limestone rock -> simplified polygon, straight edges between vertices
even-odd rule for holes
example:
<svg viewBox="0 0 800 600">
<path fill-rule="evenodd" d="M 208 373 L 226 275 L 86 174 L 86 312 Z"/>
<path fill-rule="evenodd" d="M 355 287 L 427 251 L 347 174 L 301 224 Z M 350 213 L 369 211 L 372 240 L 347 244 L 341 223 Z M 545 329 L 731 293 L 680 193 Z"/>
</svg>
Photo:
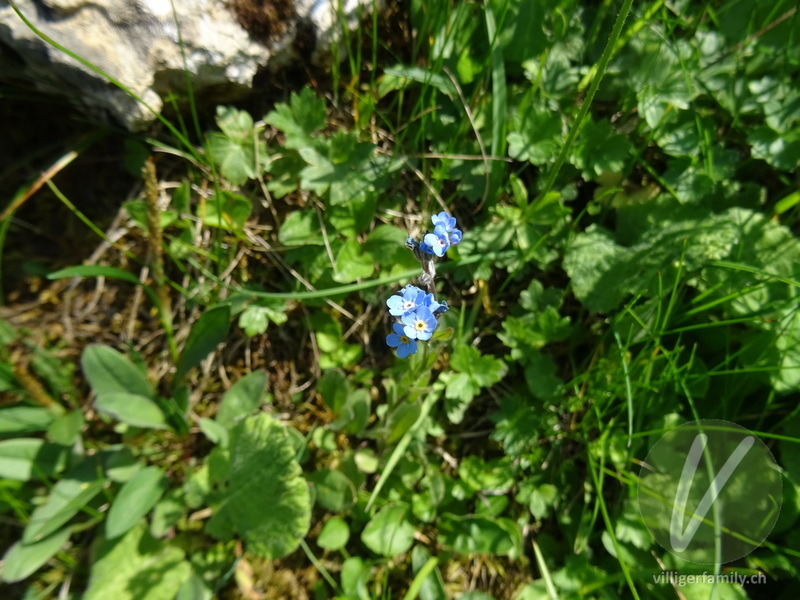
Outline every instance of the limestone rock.
<svg viewBox="0 0 800 600">
<path fill-rule="evenodd" d="M 187 71 L 197 94 L 212 87 L 218 100 L 234 99 L 250 86 L 257 71 L 285 57 L 301 27 L 310 26 L 317 41 L 327 42 L 338 26 L 335 9 L 337 0 L 174 0 L 175 15 L 170 0 L 15 0 L 18 10 L 39 31 L 120 82 L 144 102 L 138 102 L 92 69 L 46 42 L 30 28 L 8 3 L 0 0 L 0 40 L 22 57 L 30 74 L 46 88 L 55 86 L 80 98 L 86 107 L 108 111 L 130 130 L 142 129 L 155 119 L 154 112 L 160 112 L 167 92 L 183 89 Z M 371 7 L 370 0 L 346 0 L 345 14 L 354 15 L 360 1 Z"/>
</svg>

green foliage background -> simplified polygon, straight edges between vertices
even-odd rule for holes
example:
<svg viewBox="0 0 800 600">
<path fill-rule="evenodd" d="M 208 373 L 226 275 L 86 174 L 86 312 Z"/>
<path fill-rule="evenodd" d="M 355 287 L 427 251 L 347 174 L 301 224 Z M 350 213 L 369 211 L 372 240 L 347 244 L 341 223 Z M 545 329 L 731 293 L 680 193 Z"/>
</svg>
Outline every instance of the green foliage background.
<svg viewBox="0 0 800 600">
<path fill-rule="evenodd" d="M 143 344 L 116 332 L 97 345 L 33 335 L 10 301 L 0 323 L 0 535 L 7 546 L 1 576 L 20 597 L 208 598 L 217 597 L 468 599 L 611 598 L 796 598 L 800 563 L 800 322 L 797 318 L 800 267 L 798 167 L 800 163 L 800 15 L 789 0 L 656 1 L 488 0 L 482 3 L 411 0 L 342 30 L 333 42 L 331 71 L 314 86 L 299 85 L 263 115 L 232 105 L 217 107 L 214 124 L 200 134 L 173 125 L 149 138 L 130 138 L 128 157 L 139 168 L 152 147 L 171 178 L 158 209 L 148 193 L 126 203 L 127 245 L 113 244 L 102 265 L 83 264 L 83 255 L 44 269 L 50 279 L 104 278 L 124 307 L 147 303 L 135 322 L 159 342 Z M 655 581 L 665 569 L 689 574 L 711 569 L 679 560 L 654 543 L 639 513 L 635 483 L 650 446 L 672 426 L 703 418 L 737 422 L 763 438 L 782 468 L 783 498 L 778 524 L 765 544 L 727 568 L 729 573 L 767 575 L 761 585 L 691 583 L 678 588 Z M 443 209 L 456 217 L 465 237 L 438 266 L 438 294 L 451 305 L 432 341 L 406 360 L 395 358 L 383 341 L 391 326 L 384 300 L 421 273 L 403 242 L 428 230 L 431 216 Z M 86 225 L 85 236 L 108 236 L 50 181 L 49 191 Z M 15 236 L 14 219 L 3 221 L 0 237 Z"/>
</svg>

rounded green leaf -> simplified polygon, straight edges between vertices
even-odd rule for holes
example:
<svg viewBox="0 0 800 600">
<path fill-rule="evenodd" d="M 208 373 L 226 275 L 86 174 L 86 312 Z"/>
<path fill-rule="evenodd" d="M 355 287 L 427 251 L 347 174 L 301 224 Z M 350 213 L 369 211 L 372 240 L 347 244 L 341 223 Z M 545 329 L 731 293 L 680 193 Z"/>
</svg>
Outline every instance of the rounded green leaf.
<svg viewBox="0 0 800 600">
<path fill-rule="evenodd" d="M 112 539 L 124 534 L 140 521 L 159 500 L 166 489 L 167 483 L 162 471 L 153 465 L 140 470 L 123 485 L 117 497 L 110 508 L 105 528 L 107 539 Z"/>
<path fill-rule="evenodd" d="M 404 504 L 391 504 L 381 509 L 366 526 L 361 535 L 362 542 L 371 550 L 376 553 L 388 557 L 393 557 L 408 551 L 413 543 L 415 528 L 407 518 L 409 507 Z"/>
<path fill-rule="evenodd" d="M 123 392 L 110 392 L 98 395 L 94 404 L 96 409 L 126 424 L 142 428 L 167 429 L 167 423 L 164 415 L 159 406 L 149 398 L 138 394 Z"/>
<path fill-rule="evenodd" d="M 333 517 L 325 523 L 318 538 L 317 543 L 320 547 L 329 550 L 338 550 L 346 546 L 350 536 L 350 531 L 349 527 L 345 521 L 339 517 Z"/>
<path fill-rule="evenodd" d="M 2 576 L 3 581 L 11 583 L 23 580 L 33 573 L 43 565 L 64 546 L 70 535 L 72 529 L 67 527 L 36 542 L 28 544 L 19 541 L 9 548 L 3 559 Z"/>
<path fill-rule="evenodd" d="M 123 355 L 110 347 L 101 345 L 90 345 L 84 351 L 81 358 L 81 364 L 84 372 L 92 388 L 98 395 L 115 392 L 119 392 L 151 398 L 154 393 L 145 374 Z"/>
<path fill-rule="evenodd" d="M 206 531 L 212 535 L 226 539 L 235 531 L 245 539 L 248 551 L 257 556 L 275 559 L 283 557 L 296 549 L 308 531 L 311 513 L 309 489 L 301 474 L 301 469 L 295 458 L 295 450 L 288 437 L 287 429 L 263 413 L 240 421 L 231 431 L 229 446 L 230 458 L 229 482 L 226 488 L 218 494 L 219 502 L 214 508 L 214 514 L 206 525 Z"/>
<path fill-rule="evenodd" d="M 349 478 L 339 471 L 321 469 L 308 475 L 307 479 L 314 485 L 316 493 L 316 500 L 319 505 L 332 512 L 339 512 L 351 506 L 356 501 L 356 490 Z"/>
</svg>

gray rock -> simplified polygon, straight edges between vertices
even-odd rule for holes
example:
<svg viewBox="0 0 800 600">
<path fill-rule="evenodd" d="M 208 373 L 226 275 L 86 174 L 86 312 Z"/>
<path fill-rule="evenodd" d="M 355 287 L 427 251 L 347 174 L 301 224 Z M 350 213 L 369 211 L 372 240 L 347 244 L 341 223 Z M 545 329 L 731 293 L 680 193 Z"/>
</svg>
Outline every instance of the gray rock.
<svg viewBox="0 0 800 600">
<path fill-rule="evenodd" d="M 252 85 L 253 78 L 259 69 L 287 61 L 295 38 L 303 23 L 311 27 L 319 49 L 327 46 L 338 25 L 335 10 L 335 0 L 263 0 L 174 0 L 175 15 L 170 0 L 15 0 L 19 11 L 39 31 L 120 82 L 144 102 L 137 101 L 89 67 L 47 43 L 24 22 L 7 2 L 0 1 L 0 40 L 22 57 L 29 75 L 43 88 L 68 90 L 90 109 L 107 111 L 130 130 L 141 130 L 155 119 L 155 113 L 161 111 L 166 93 L 183 90 L 187 71 L 196 94 L 213 87 L 216 101 L 234 100 Z M 371 0 L 346 0 L 344 9 L 351 21 L 360 1 L 369 8 Z M 315 49 L 306 57 L 309 61 L 320 56 Z"/>
</svg>

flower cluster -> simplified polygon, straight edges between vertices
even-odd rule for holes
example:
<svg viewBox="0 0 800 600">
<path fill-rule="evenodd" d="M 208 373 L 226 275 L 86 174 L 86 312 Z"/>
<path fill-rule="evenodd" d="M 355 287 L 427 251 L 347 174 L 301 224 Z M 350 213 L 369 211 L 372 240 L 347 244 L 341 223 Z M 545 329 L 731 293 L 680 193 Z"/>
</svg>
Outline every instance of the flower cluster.
<svg viewBox="0 0 800 600">
<path fill-rule="evenodd" d="M 432 222 L 434 226 L 434 232 L 425 234 L 423 242 L 419 244 L 420 250 L 426 253 L 442 257 L 450 247 L 460 242 L 462 238 L 462 232 L 455 228 L 456 223 L 456 219 L 443 211 L 438 214 L 431 217 Z"/>
<path fill-rule="evenodd" d="M 422 242 L 417 242 L 410 236 L 405 245 L 412 250 L 422 265 L 423 273 L 418 282 L 429 288 L 427 292 L 414 285 L 409 284 L 386 300 L 390 315 L 394 316 L 393 332 L 386 337 L 386 345 L 397 349 L 397 354 L 401 359 L 417 352 L 417 342 L 430 339 L 438 324 L 438 317 L 449 309 L 445 301 L 436 301 L 434 284 L 435 272 L 431 255 L 442 257 L 449 248 L 461 241 L 462 232 L 455 228 L 456 220 L 444 211 L 431 217 L 435 232 L 425 234 Z"/>
</svg>

